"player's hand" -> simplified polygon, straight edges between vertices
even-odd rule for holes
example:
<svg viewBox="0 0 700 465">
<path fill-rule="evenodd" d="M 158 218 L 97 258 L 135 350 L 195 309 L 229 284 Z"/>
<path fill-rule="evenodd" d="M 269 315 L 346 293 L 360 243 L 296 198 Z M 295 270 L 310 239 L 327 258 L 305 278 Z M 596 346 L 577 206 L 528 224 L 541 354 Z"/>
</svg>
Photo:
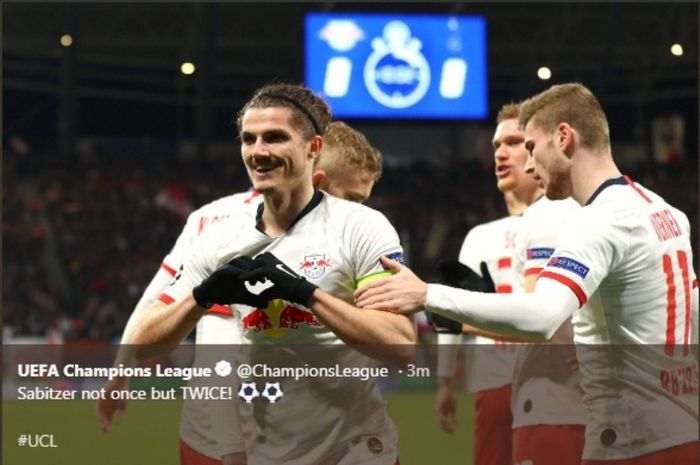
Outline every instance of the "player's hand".
<svg viewBox="0 0 700 465">
<path fill-rule="evenodd" d="M 435 407 L 439 423 L 442 430 L 448 433 L 454 433 L 457 425 L 457 401 L 451 388 L 446 386 L 440 386 L 437 392 L 435 404 Z"/>
<path fill-rule="evenodd" d="M 228 305 L 238 303 L 247 303 L 243 299 L 247 297 L 243 282 L 239 278 L 245 273 L 253 269 L 253 261 L 250 257 L 242 256 L 232 260 L 218 269 L 207 278 L 203 280 L 201 284 L 193 289 L 192 293 L 197 304 L 204 308 L 210 308 L 213 304 Z M 258 300 L 258 306 L 265 307 L 266 301 Z"/>
<path fill-rule="evenodd" d="M 307 306 L 313 294 L 317 287 L 295 272 L 270 252 L 266 252 L 254 258 L 253 269 L 240 276 L 246 291 L 242 303 L 249 304 L 262 300 L 266 303 L 273 299 L 280 299 Z"/>
<path fill-rule="evenodd" d="M 119 424 L 128 407 L 128 401 L 124 399 L 115 400 L 111 398 L 111 392 L 128 389 L 128 378 L 115 378 L 106 382 L 105 389 L 105 396 L 97 401 L 97 408 L 96 410 L 98 422 L 103 432 L 110 432 L 113 424 Z"/>
<path fill-rule="evenodd" d="M 441 283 L 452 287 L 456 287 L 472 291 L 488 293 L 496 293 L 495 286 L 485 262 L 481 262 L 480 266 L 481 276 L 470 268 L 457 260 L 442 261 L 438 265 L 438 269 L 441 279 Z"/>
<path fill-rule="evenodd" d="M 381 256 L 381 261 L 386 268 L 394 274 L 389 277 L 375 279 L 370 281 L 362 287 L 356 290 L 354 294 L 355 302 L 358 307 L 392 311 L 401 314 L 412 314 L 425 309 L 427 293 L 427 284 L 421 280 L 408 268 L 395 261 Z"/>
<path fill-rule="evenodd" d="M 436 333 L 456 334 L 462 334 L 463 330 L 463 323 L 453 320 L 433 312 L 426 312 L 428 321 L 431 326 Z"/>
</svg>

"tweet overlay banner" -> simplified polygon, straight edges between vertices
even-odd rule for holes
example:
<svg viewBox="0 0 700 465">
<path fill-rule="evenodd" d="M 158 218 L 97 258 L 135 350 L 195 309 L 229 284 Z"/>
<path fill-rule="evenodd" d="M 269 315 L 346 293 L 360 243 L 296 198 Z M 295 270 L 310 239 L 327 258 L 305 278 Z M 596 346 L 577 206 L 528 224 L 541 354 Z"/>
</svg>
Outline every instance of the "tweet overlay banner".
<svg viewBox="0 0 700 465">
<path fill-rule="evenodd" d="M 333 463 L 394 464 L 398 457 L 403 465 L 438 463 L 447 465 L 474 463 L 476 421 L 488 421 L 496 433 L 488 439 L 487 452 L 509 455 L 518 464 L 566 455 L 609 460 L 632 453 L 642 455 L 663 449 L 676 450 L 685 460 L 696 458 L 698 434 L 698 387 L 697 346 L 658 347 L 539 345 L 460 345 L 378 346 L 313 345 L 181 346 L 174 351 L 153 347 L 66 344 L 62 345 L 7 345 L 3 346 L 3 463 L 15 465 L 45 463 L 58 465 L 179 463 L 181 451 L 217 458 L 245 453 L 249 464 L 312 464 Z M 556 436 L 558 448 L 542 447 Z"/>
</svg>

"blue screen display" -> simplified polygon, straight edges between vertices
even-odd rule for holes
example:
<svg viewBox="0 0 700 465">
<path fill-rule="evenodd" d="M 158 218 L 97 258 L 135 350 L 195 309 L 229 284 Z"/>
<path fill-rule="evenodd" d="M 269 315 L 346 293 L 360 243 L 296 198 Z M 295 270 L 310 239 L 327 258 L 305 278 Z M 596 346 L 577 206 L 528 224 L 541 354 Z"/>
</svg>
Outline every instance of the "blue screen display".
<svg viewBox="0 0 700 465">
<path fill-rule="evenodd" d="M 336 117 L 391 118 L 481 119 L 487 117 L 488 106 L 486 46 L 486 25 L 484 17 L 469 16 L 409 15 L 338 13 L 308 13 L 305 18 L 305 85 L 326 98 Z"/>
</svg>

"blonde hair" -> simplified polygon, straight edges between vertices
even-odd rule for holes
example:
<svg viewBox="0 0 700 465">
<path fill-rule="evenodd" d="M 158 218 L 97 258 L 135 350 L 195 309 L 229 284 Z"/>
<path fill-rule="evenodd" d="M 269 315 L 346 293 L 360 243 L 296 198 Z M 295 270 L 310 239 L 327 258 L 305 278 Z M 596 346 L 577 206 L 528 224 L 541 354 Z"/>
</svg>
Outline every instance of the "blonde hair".
<svg viewBox="0 0 700 465">
<path fill-rule="evenodd" d="M 341 121 L 333 121 L 328 125 L 324 138 L 324 145 L 321 155 L 315 159 L 315 168 L 327 171 L 349 168 L 359 168 L 371 174 L 376 182 L 382 175 L 382 154 L 378 149 L 374 148 L 363 134 Z M 328 155 L 333 151 L 334 155 L 330 157 Z"/>
<path fill-rule="evenodd" d="M 509 119 L 518 118 L 520 109 L 520 103 L 512 103 L 512 102 L 502 106 L 497 115 L 497 124 L 501 124 L 504 120 Z"/>
<path fill-rule="evenodd" d="M 523 102 L 520 107 L 519 124 L 524 127 L 531 121 L 543 130 L 549 132 L 554 131 L 558 124 L 566 122 L 579 133 L 582 146 L 591 149 L 610 148 L 610 138 L 608 122 L 604 112 L 598 100 L 588 88 L 579 83 L 568 83 L 553 86 Z"/>
</svg>

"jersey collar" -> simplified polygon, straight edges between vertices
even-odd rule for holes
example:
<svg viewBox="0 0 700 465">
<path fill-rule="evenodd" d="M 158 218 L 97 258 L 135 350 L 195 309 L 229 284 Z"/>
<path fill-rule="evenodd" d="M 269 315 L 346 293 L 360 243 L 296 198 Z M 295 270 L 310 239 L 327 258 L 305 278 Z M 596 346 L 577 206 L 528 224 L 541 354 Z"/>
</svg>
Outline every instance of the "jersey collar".
<svg viewBox="0 0 700 465">
<path fill-rule="evenodd" d="M 290 229 L 300 220 L 320 204 L 324 196 L 322 192 L 318 189 L 314 189 L 314 193 L 311 200 L 309 202 L 300 212 L 289 227 Z M 262 217 L 264 209 L 264 202 L 261 202 L 258 206 L 256 216 L 256 228 L 259 229 L 259 226 L 262 222 Z"/>
<path fill-rule="evenodd" d="M 590 205 L 604 189 L 613 185 L 626 185 L 627 183 L 624 176 L 619 176 L 621 177 L 611 178 L 602 183 L 591 196 L 585 204 L 584 206 Z"/>
</svg>

